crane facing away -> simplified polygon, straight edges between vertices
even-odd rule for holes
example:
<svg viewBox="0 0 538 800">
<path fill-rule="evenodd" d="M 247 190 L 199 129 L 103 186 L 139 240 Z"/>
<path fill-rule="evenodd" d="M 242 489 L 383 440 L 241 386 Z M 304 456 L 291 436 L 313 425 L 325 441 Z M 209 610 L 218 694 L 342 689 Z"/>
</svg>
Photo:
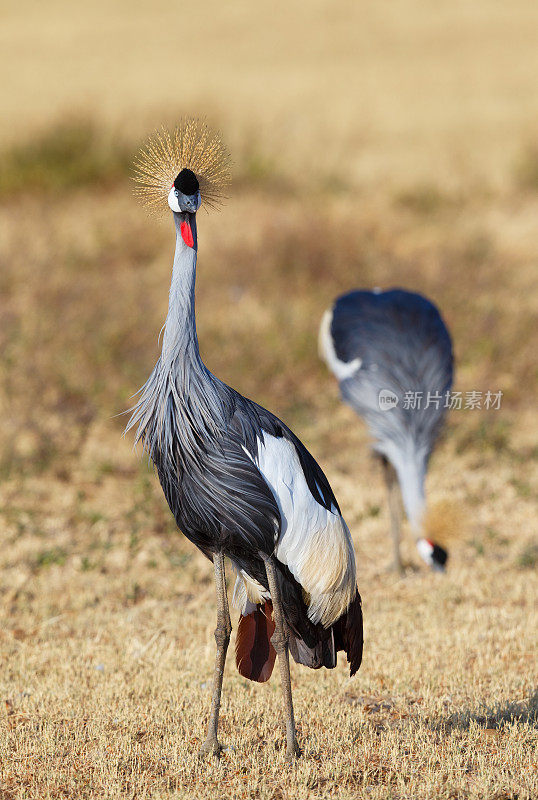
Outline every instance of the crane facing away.
<svg viewBox="0 0 538 800">
<path fill-rule="evenodd" d="M 160 356 L 135 405 L 127 429 L 134 428 L 155 466 L 163 491 L 180 530 L 213 562 L 217 596 L 216 659 L 210 720 L 201 755 L 220 753 L 217 732 L 223 674 L 231 627 L 226 587 L 224 558 L 229 557 L 237 574 L 234 598 L 241 612 L 236 641 L 236 662 L 241 676 L 260 682 L 268 680 L 278 654 L 285 711 L 288 759 L 298 755 L 291 690 L 288 649 L 296 662 L 312 668 L 335 667 L 338 651 L 345 650 L 352 676 L 361 664 L 363 639 L 361 600 L 357 589 L 354 551 L 350 534 L 325 475 L 298 438 L 277 417 L 217 379 L 200 360 L 195 319 L 195 278 L 198 244 L 196 213 L 202 202 L 218 203 L 227 177 L 227 154 L 219 140 L 203 125 L 190 120 L 172 136 L 164 132 L 157 134 L 142 154 L 138 166 L 138 193 L 153 207 L 167 199 L 177 233 L 168 311 Z"/>
<path fill-rule="evenodd" d="M 385 291 L 356 290 L 339 297 L 322 318 L 319 339 L 320 354 L 338 380 L 342 398 L 365 420 L 374 440 L 373 449 L 380 456 L 388 492 L 395 568 L 403 572 L 400 550 L 400 507 L 398 491 L 399 484 L 406 514 L 413 529 L 419 554 L 433 569 L 444 570 L 448 556 L 447 551 L 422 535 L 422 523 L 425 501 L 424 485 L 429 459 L 443 424 L 453 378 L 453 358 L 451 338 L 438 310 L 433 303 L 421 295 L 400 289 Z"/>
</svg>

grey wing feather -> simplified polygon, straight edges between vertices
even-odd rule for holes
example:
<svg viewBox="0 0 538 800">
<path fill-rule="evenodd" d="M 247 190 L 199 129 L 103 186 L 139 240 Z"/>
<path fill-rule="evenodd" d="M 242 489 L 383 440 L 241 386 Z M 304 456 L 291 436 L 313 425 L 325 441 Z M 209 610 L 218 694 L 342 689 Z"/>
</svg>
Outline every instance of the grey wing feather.
<svg viewBox="0 0 538 800">
<path fill-rule="evenodd" d="M 453 375 L 453 355 L 450 334 L 435 305 L 421 295 L 397 288 L 385 292 L 353 291 L 337 299 L 333 308 L 330 333 L 336 359 L 346 364 L 360 358 L 360 367 L 339 380 L 342 397 L 366 422 L 375 440 L 374 448 L 388 458 L 397 470 L 408 515 L 412 522 L 418 521 L 423 505 L 423 484 L 429 458 L 444 421 L 446 397 L 452 385 Z M 380 392 L 390 392 L 395 402 L 392 407 L 380 407 Z M 407 393 L 421 398 L 420 407 L 411 408 L 406 401 Z"/>
<path fill-rule="evenodd" d="M 346 363 L 360 357 L 362 366 L 353 375 L 341 381 L 341 390 L 344 397 L 366 420 L 376 438 L 394 437 L 398 440 L 408 432 L 419 446 L 430 453 L 445 415 L 445 397 L 452 384 L 453 374 L 453 356 L 450 335 L 436 307 L 428 300 L 420 295 L 396 289 L 380 293 L 356 291 L 343 296 L 336 301 L 332 319 L 331 332 L 337 357 Z M 382 411 L 379 406 L 379 394 L 384 388 L 397 395 L 398 403 L 393 409 Z M 405 392 L 422 393 L 421 409 L 405 409 Z M 436 401 L 425 407 L 429 392 L 431 397 L 439 395 L 439 409 Z"/>
</svg>

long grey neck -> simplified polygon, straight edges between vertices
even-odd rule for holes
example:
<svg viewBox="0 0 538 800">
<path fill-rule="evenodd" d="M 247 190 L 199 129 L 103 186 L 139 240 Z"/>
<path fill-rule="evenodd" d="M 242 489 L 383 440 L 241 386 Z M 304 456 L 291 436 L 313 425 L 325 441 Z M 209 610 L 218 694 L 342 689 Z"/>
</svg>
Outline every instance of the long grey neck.
<svg viewBox="0 0 538 800">
<path fill-rule="evenodd" d="M 171 284 L 169 296 L 169 305 L 164 334 L 161 359 L 162 365 L 170 368 L 179 360 L 187 368 L 201 364 L 196 330 L 195 309 L 195 288 L 197 249 L 196 215 L 187 213 L 173 213 L 176 230 L 176 243 Z M 184 241 L 181 230 L 182 223 L 188 223 L 193 237 L 193 247 L 188 246 Z"/>
<path fill-rule="evenodd" d="M 197 253 L 196 219 L 194 214 L 174 213 L 176 232 L 176 245 L 168 309 L 161 356 L 141 392 L 126 429 L 136 427 L 136 441 L 142 440 L 153 461 L 167 459 L 170 467 L 188 469 L 190 464 L 200 464 L 200 442 L 226 433 L 229 408 L 226 404 L 228 396 L 227 387 L 210 373 L 200 359 L 195 320 L 195 280 Z M 189 226 L 183 232 L 188 240 L 192 234 L 192 248 L 185 242 L 182 233 L 182 224 Z"/>
</svg>

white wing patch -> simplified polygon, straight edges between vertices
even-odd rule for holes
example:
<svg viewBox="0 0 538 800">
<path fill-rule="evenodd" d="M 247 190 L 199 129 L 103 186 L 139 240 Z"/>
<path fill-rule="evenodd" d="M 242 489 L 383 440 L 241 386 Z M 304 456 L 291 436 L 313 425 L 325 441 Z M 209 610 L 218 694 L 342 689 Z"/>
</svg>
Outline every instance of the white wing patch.
<svg viewBox="0 0 538 800">
<path fill-rule="evenodd" d="M 269 592 L 257 581 L 253 579 L 232 560 L 232 566 L 237 575 L 232 600 L 233 604 L 244 616 L 252 612 L 257 604 L 261 603 L 270 598 Z"/>
<path fill-rule="evenodd" d="M 258 456 L 255 462 L 272 491 L 280 511 L 282 523 L 280 536 L 275 549 L 275 554 L 279 561 L 287 565 L 307 596 L 309 618 L 313 623 L 321 622 L 326 628 L 334 623 L 345 611 L 355 596 L 356 588 L 355 558 L 350 534 L 346 524 L 339 512 L 334 508 L 330 511 L 316 501 L 309 489 L 295 448 L 288 440 L 264 433 L 264 442 L 258 441 Z"/>
<path fill-rule="evenodd" d="M 324 313 L 320 326 L 318 344 L 320 356 L 325 360 L 329 368 L 340 382 L 341 381 L 351 377 L 359 370 L 362 364 L 362 360 L 358 357 L 349 362 L 342 361 L 337 357 L 331 332 L 331 328 L 333 313 L 332 309 L 328 309 Z"/>
</svg>

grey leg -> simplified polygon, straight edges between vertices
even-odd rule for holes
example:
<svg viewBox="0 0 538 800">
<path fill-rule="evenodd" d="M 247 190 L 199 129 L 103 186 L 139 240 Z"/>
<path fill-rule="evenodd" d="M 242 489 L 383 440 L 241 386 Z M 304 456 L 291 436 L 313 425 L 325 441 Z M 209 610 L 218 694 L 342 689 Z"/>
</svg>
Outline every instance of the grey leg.
<svg viewBox="0 0 538 800">
<path fill-rule="evenodd" d="M 217 649 L 213 683 L 211 714 L 206 738 L 200 749 L 200 756 L 202 757 L 208 754 L 218 756 L 222 750 L 217 738 L 217 733 L 224 668 L 232 628 L 229 611 L 225 579 L 224 555 L 220 552 L 214 555 L 214 564 L 217 600 L 217 626 L 215 630 L 215 637 Z"/>
<path fill-rule="evenodd" d="M 383 472 L 388 494 L 388 499 L 391 521 L 391 534 L 393 546 L 393 568 L 402 575 L 404 571 L 400 551 L 401 525 L 401 509 L 398 483 L 396 473 L 393 467 L 385 457 L 382 457 Z"/>
<path fill-rule="evenodd" d="M 283 696 L 286 724 L 287 746 L 286 753 L 287 759 L 291 760 L 301 754 L 296 737 L 289 664 L 288 641 L 286 626 L 283 615 L 280 594 L 274 564 L 271 558 L 265 557 L 265 566 L 273 607 L 275 626 L 275 632 L 271 640 L 278 656 Z"/>
</svg>

